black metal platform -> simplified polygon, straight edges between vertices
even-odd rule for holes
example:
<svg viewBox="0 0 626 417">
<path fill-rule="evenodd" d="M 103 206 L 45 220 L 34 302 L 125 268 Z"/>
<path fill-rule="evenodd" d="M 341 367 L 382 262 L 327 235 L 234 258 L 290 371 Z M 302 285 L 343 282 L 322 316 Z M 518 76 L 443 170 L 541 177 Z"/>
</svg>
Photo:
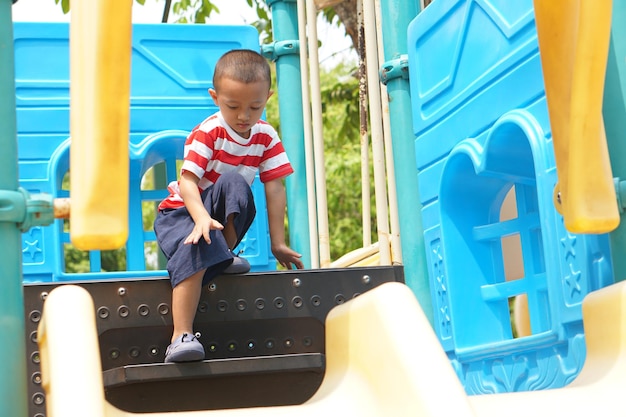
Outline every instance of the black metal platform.
<svg viewBox="0 0 626 417">
<path fill-rule="evenodd" d="M 164 354 L 172 332 L 171 305 L 171 287 L 168 278 L 109 281 L 71 281 L 86 289 L 94 298 L 106 397 L 115 407 L 134 412 L 178 411 L 295 404 L 302 403 L 315 393 L 323 379 L 325 346 L 324 321 L 329 311 L 334 307 L 385 282 L 404 281 L 402 266 L 285 271 L 218 277 L 203 289 L 194 324 L 206 351 L 206 361 L 187 364 L 163 364 Z M 48 293 L 61 283 L 26 284 L 24 288 L 30 401 L 29 416 L 45 417 L 45 396 L 42 390 L 36 333 L 44 302 Z"/>
</svg>

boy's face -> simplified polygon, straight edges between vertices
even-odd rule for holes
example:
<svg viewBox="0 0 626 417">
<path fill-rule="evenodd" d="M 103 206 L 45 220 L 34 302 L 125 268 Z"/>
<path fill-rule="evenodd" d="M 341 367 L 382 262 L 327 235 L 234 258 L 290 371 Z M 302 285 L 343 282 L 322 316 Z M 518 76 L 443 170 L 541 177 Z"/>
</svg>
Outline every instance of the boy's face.
<svg viewBox="0 0 626 417">
<path fill-rule="evenodd" d="M 217 91 L 209 88 L 209 92 L 213 100 L 220 110 L 227 124 L 242 137 L 249 138 L 251 127 L 258 122 L 261 117 L 267 101 L 272 93 L 267 82 L 261 81 L 249 83 L 245 83 L 228 78 L 223 78 L 218 82 Z"/>
</svg>

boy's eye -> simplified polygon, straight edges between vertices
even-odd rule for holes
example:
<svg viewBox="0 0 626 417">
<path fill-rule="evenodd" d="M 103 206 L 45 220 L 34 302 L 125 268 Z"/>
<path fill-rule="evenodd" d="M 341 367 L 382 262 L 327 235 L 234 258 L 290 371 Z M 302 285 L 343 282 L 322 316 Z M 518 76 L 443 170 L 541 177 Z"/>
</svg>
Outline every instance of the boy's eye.
<svg viewBox="0 0 626 417">
<path fill-rule="evenodd" d="M 251 107 L 251 111 L 252 110 L 256 111 L 262 109 L 259 107 Z"/>
<path fill-rule="evenodd" d="M 227 105 L 228 108 L 232 110 L 238 109 L 237 108 L 237 106 Z"/>
</svg>

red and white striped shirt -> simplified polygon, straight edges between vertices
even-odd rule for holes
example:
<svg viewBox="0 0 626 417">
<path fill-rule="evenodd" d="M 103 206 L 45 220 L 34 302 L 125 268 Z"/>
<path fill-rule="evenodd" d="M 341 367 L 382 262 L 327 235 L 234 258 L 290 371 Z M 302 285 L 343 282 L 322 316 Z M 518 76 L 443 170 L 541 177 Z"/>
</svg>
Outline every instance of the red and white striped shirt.
<svg viewBox="0 0 626 417">
<path fill-rule="evenodd" d="M 192 131 L 186 140 L 184 147 L 184 158 L 181 173 L 188 171 L 200 178 L 198 185 L 201 192 L 216 182 L 220 175 L 227 172 L 236 171 L 251 185 L 258 170 L 261 183 L 284 177 L 294 172 L 276 130 L 268 123 L 260 120 L 252 127 L 249 139 L 243 138 L 228 126 L 219 111 L 206 119 Z M 172 181 L 168 186 L 169 196 L 160 203 L 159 209 L 174 209 L 184 206 L 183 200 L 180 194 L 178 181 Z"/>
</svg>

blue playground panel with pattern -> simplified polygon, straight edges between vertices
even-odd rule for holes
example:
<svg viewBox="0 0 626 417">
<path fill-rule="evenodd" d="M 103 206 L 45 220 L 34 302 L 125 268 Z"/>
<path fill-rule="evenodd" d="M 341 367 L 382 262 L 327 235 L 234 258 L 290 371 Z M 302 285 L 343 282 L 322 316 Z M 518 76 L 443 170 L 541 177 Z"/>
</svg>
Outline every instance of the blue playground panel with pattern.
<svg viewBox="0 0 626 417">
<path fill-rule="evenodd" d="M 473 394 L 532 390 L 565 386 L 579 374 L 585 358 L 585 351 L 580 304 L 587 293 L 613 283 L 608 235 L 577 235 L 567 232 L 553 202 L 556 173 L 534 17 L 532 0 L 437 0 L 416 17 L 409 27 L 408 49 L 413 123 L 426 252 L 437 334 L 467 392 Z M 527 295 L 531 335 L 515 337 L 511 317 L 511 305 L 515 296 Z M 521 260 L 515 274 L 510 271 L 510 258 Z"/>
<path fill-rule="evenodd" d="M 233 26 L 134 24 L 133 29 L 130 113 L 129 153 L 130 157 L 129 238 L 126 247 L 126 271 L 102 271 L 100 251 L 89 252 L 90 273 L 66 273 L 64 258 L 66 245 L 70 243 L 68 229 L 60 219 L 46 227 L 35 227 L 23 234 L 23 268 L 24 282 L 35 282 L 156 276 L 168 275 L 165 270 L 146 270 L 145 245 L 156 240 L 151 224 L 145 224 L 142 218 L 146 204 L 155 204 L 167 195 L 166 184 L 177 177 L 176 161 L 182 159 L 184 140 L 190 130 L 217 109 L 206 90 L 212 86 L 213 67 L 218 58 L 226 51 L 239 48 L 260 50 L 257 30 L 251 26 Z M 69 25 L 65 23 L 19 23 L 14 23 L 18 149 L 20 186 L 31 194 L 46 193 L 55 198 L 69 197 L 69 190 L 63 188 L 63 179 L 69 168 Z M 276 262 L 271 253 L 264 190 L 258 179 L 252 184 L 258 215 L 248 233 L 237 249 L 251 264 L 253 271 L 276 270 Z M 146 187 L 144 174 L 156 164 L 162 172 L 160 182 L 153 187 Z"/>
</svg>

